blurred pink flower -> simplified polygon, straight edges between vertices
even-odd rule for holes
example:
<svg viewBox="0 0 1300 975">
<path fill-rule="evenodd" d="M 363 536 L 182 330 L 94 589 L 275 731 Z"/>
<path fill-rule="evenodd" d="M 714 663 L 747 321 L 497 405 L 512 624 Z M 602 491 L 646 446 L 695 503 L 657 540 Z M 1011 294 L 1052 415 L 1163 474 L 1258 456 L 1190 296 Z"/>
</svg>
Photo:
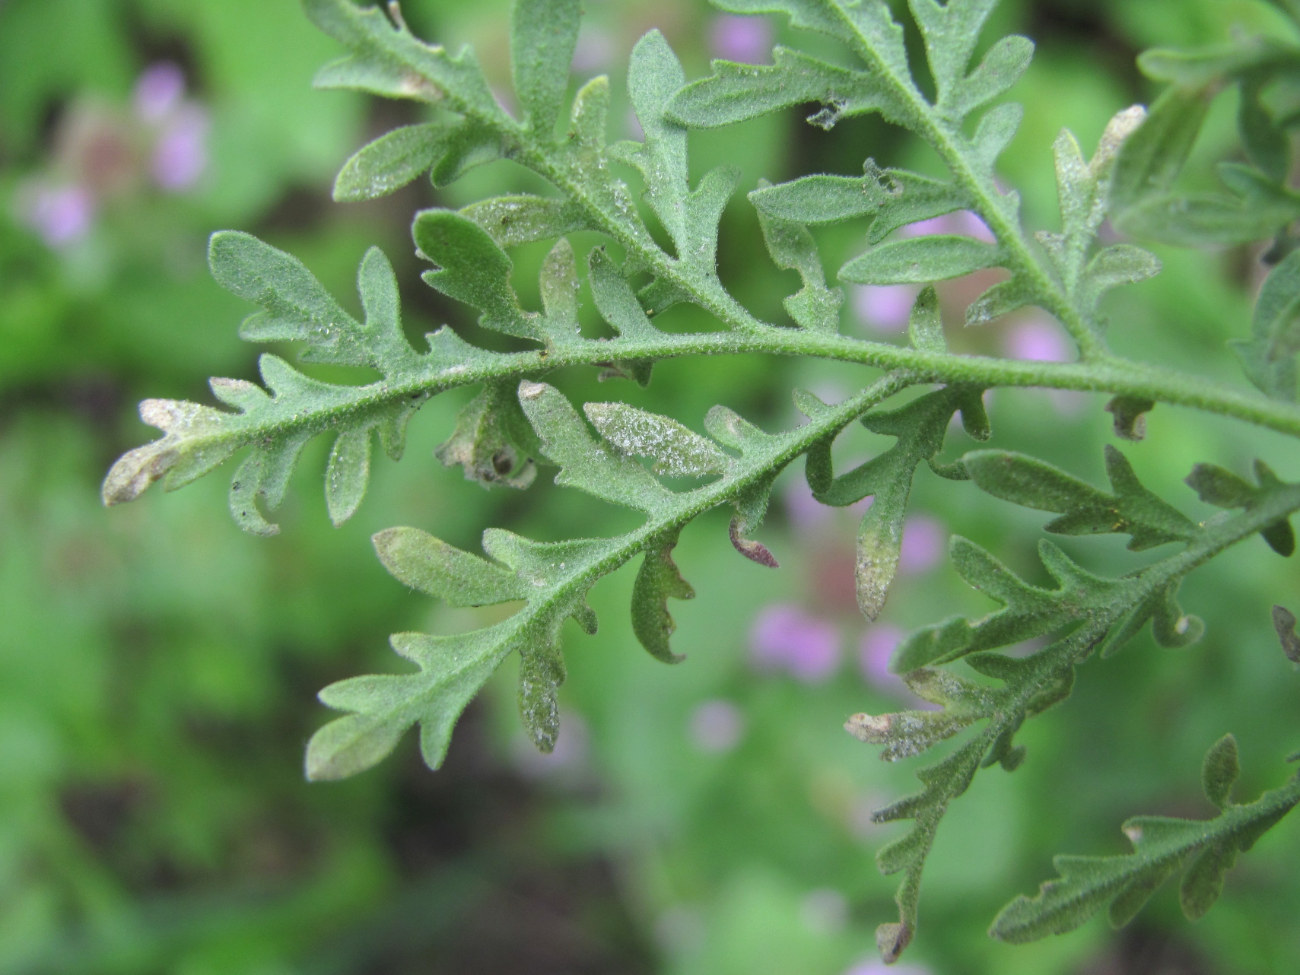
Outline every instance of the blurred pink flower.
<svg viewBox="0 0 1300 975">
<path fill-rule="evenodd" d="M 701 702 L 691 713 L 689 723 L 691 739 L 701 752 L 720 753 L 729 751 L 737 745 L 743 736 L 745 728 L 745 719 L 739 708 L 731 702 L 719 698 Z"/>
<path fill-rule="evenodd" d="M 1013 324 L 1006 332 L 1004 338 L 1004 347 L 1008 356 L 1029 361 L 1056 362 L 1067 362 L 1073 360 L 1074 352 L 1071 343 L 1060 325 L 1044 317 L 1034 317 Z M 1058 412 L 1068 415 L 1078 413 L 1087 404 L 1087 394 L 1066 390 L 1050 390 L 1047 396 Z"/>
<path fill-rule="evenodd" d="M 1032 361 L 1065 362 L 1072 358 L 1072 348 L 1061 327 L 1041 316 L 1014 323 L 1007 331 L 1004 338 L 1004 348 L 1010 357 Z"/>
<path fill-rule="evenodd" d="M 764 63 L 769 58 L 772 42 L 772 32 L 770 23 L 766 18 L 723 14 L 714 17 L 710 29 L 710 49 L 715 57 L 750 64 Z"/>
<path fill-rule="evenodd" d="M 158 62 L 147 67 L 136 81 L 133 96 L 135 114 L 142 121 L 153 124 L 159 123 L 180 106 L 186 90 L 185 77 L 180 67 L 171 62 Z"/>
<path fill-rule="evenodd" d="M 209 120 L 206 110 L 194 104 L 185 104 L 169 118 L 160 131 L 151 158 L 151 174 L 160 188 L 174 192 L 188 189 L 196 183 L 208 166 L 207 139 Z"/>
<path fill-rule="evenodd" d="M 983 220 L 971 210 L 959 210 L 951 213 L 912 223 L 901 228 L 898 232 L 899 237 L 915 237 L 927 235 L 950 235 L 965 236 L 986 242 L 993 242 L 995 238 Z"/>
<path fill-rule="evenodd" d="M 20 191 L 18 207 L 20 218 L 40 236 L 47 246 L 56 249 L 67 247 L 84 238 L 89 232 L 95 213 L 95 201 L 89 190 L 81 185 L 54 185 L 35 183 Z"/>
<path fill-rule="evenodd" d="M 944 557 L 948 534 L 945 525 L 937 519 L 926 515 L 913 515 L 905 519 L 898 568 L 900 574 L 919 574 L 929 570 L 939 563 Z"/>
<path fill-rule="evenodd" d="M 912 307 L 920 288 L 911 284 L 854 286 L 852 292 L 852 303 L 857 318 L 870 328 L 880 333 L 896 333 L 907 329 Z"/>
<path fill-rule="evenodd" d="M 887 624 L 875 624 L 868 627 L 863 636 L 859 648 L 859 667 L 864 680 L 871 686 L 884 690 L 899 690 L 902 686 L 900 679 L 889 670 L 890 661 L 905 635 L 903 629 Z"/>
<path fill-rule="evenodd" d="M 832 677 L 840 662 L 840 636 L 835 626 L 824 620 L 811 616 L 792 604 L 779 604 L 762 609 L 756 618 L 750 632 L 751 659 L 755 668 L 762 672 L 784 672 L 806 683 L 821 683 Z"/>
<path fill-rule="evenodd" d="M 909 965 L 887 965 L 878 958 L 872 958 L 861 962 L 846 970 L 844 975 L 933 975 L 929 969 L 921 966 Z"/>
</svg>

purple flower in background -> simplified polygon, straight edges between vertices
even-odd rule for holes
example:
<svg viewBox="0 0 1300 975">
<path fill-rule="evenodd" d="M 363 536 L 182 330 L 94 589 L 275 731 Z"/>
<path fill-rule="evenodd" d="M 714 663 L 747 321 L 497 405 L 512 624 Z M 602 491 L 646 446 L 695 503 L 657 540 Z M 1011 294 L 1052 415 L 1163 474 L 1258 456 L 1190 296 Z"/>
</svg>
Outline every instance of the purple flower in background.
<svg viewBox="0 0 1300 975">
<path fill-rule="evenodd" d="M 924 967 L 908 965 L 887 965 L 876 957 L 859 963 L 845 971 L 844 975 L 932 975 L 931 971 Z"/>
<path fill-rule="evenodd" d="M 699 704 L 691 714 L 689 721 L 690 735 L 696 746 L 703 752 L 720 753 L 729 751 L 737 745 L 744 734 L 745 726 L 744 716 L 734 703 L 720 699 L 712 699 Z"/>
<path fill-rule="evenodd" d="M 207 167 L 207 139 L 209 120 L 207 112 L 198 106 L 187 103 L 164 124 L 154 148 L 150 164 L 151 174 L 159 187 L 172 192 L 188 189 L 198 181 Z"/>
<path fill-rule="evenodd" d="M 959 210 L 951 213 L 913 223 L 899 229 L 899 237 L 914 237 L 938 234 L 964 236 L 986 242 L 994 242 L 995 238 L 983 220 L 971 210 Z"/>
<path fill-rule="evenodd" d="M 828 680 L 838 668 L 840 660 L 840 639 L 838 631 L 832 624 L 812 616 L 791 604 L 779 604 L 763 609 L 756 618 L 750 633 L 751 659 L 756 669 L 763 672 L 785 672 L 805 683 L 819 683 Z"/>
<path fill-rule="evenodd" d="M 28 187 L 20 196 L 19 212 L 25 223 L 38 233 L 47 246 L 56 249 L 67 247 L 84 238 L 90 230 L 95 212 L 95 201 L 90 191 L 82 185 L 57 186 L 45 184 L 36 184 Z"/>
<path fill-rule="evenodd" d="M 1015 323 L 1007 331 L 1004 338 L 1004 347 L 1008 356 L 1029 361 L 1066 362 L 1073 358 L 1073 349 L 1060 326 L 1043 317 L 1035 317 Z M 1050 400 L 1059 412 L 1066 414 L 1078 413 L 1087 401 L 1086 394 L 1065 390 L 1051 390 L 1048 394 Z"/>
<path fill-rule="evenodd" d="M 765 18 L 722 14 L 713 19 L 710 30 L 710 49 L 716 57 L 744 63 L 762 63 L 767 60 L 771 48 L 772 36 L 770 24 Z"/>
<path fill-rule="evenodd" d="M 934 567 L 943 559 L 947 540 L 947 530 L 943 523 L 932 517 L 924 515 L 915 515 L 905 519 L 898 569 L 901 574 L 920 574 Z"/>
<path fill-rule="evenodd" d="M 1014 358 L 1033 361 L 1060 362 L 1070 361 L 1072 350 L 1060 327 L 1050 321 L 1040 317 L 1036 317 L 1016 323 L 1009 328 L 1005 337 L 1004 344 L 1007 354 Z"/>
<path fill-rule="evenodd" d="M 883 690 L 896 690 L 901 688 L 901 680 L 889 670 L 890 661 L 906 634 L 900 628 L 886 624 L 876 624 L 869 627 L 863 635 L 859 648 L 859 667 L 864 680 L 870 685 Z"/>
<path fill-rule="evenodd" d="M 152 124 L 160 123 L 182 104 L 186 86 L 183 71 L 173 62 L 158 62 L 146 68 L 137 79 L 133 96 L 135 114 L 142 121 Z"/>
<path fill-rule="evenodd" d="M 919 289 L 916 285 L 906 284 L 891 285 L 861 285 L 853 287 L 852 302 L 856 316 L 874 330 L 884 333 L 901 332 L 907 328 L 912 307 Z"/>
</svg>

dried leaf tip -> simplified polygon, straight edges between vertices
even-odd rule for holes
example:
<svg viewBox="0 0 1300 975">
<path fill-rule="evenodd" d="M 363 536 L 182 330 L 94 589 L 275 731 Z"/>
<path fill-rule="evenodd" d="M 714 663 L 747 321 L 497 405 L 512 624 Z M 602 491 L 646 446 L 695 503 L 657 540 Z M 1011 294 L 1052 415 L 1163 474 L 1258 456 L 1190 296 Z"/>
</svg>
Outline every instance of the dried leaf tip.
<svg viewBox="0 0 1300 975">
<path fill-rule="evenodd" d="M 1148 113 L 1144 105 L 1131 105 L 1117 113 L 1108 123 L 1099 141 L 1098 149 L 1090 167 L 1095 176 L 1102 172 L 1114 159 L 1125 140 L 1144 122 Z"/>
<path fill-rule="evenodd" d="M 1274 605 L 1272 611 L 1272 621 L 1284 652 L 1287 657 L 1292 663 L 1300 665 L 1300 636 L 1296 632 L 1297 619 L 1290 611 L 1279 605 Z"/>
<path fill-rule="evenodd" d="M 873 715 L 862 713 L 858 713 L 851 716 L 844 725 L 845 730 L 856 738 L 866 743 L 882 743 L 887 739 L 893 724 L 893 714 Z"/>
<path fill-rule="evenodd" d="M 729 537 L 736 550 L 747 558 L 761 565 L 772 568 L 779 568 L 779 563 L 769 549 L 763 544 L 755 540 L 743 537 L 740 519 L 737 517 L 732 519 L 729 528 Z"/>
</svg>

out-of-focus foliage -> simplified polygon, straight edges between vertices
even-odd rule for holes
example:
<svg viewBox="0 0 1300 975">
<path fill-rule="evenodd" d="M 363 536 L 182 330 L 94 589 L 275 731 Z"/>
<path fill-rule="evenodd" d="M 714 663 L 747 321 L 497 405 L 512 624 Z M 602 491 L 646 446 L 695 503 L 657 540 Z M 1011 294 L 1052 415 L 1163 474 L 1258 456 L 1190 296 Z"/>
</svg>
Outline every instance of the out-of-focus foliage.
<svg viewBox="0 0 1300 975">
<path fill-rule="evenodd" d="M 402 212 L 468 202 L 488 166 L 442 194 L 421 180 L 387 203 L 330 204 L 331 175 L 369 135 L 424 118 L 309 85 L 315 71 L 339 52 L 289 4 L 163 0 L 0 2 L 0 468 L 0 931 L 0 970 L 20 972 L 482 972 L 848 973 L 872 971 L 874 924 L 891 909 L 892 886 L 867 861 L 898 827 L 872 825 L 869 810 L 912 788 L 907 770 L 878 764 L 840 730 L 834 716 L 914 704 L 882 664 L 905 630 L 950 614 L 988 612 L 935 554 L 950 533 L 1005 554 L 1014 572 L 1037 584 L 1036 519 L 972 490 L 957 511 L 921 482 L 898 540 L 897 582 L 877 622 L 864 624 L 851 581 L 856 513 L 817 507 L 791 475 L 777 481 L 764 540 L 782 562 L 773 573 L 716 544 L 726 519 L 685 532 L 671 555 L 700 598 L 672 604 L 682 667 L 666 668 L 638 651 L 626 614 L 634 578 L 611 577 L 589 593 L 601 634 L 570 640 L 575 663 L 557 701 L 566 727 L 547 758 L 532 752 L 515 720 L 514 673 L 502 673 L 465 717 L 444 769 L 430 777 L 411 742 L 361 781 L 309 787 L 301 781 L 301 746 L 327 715 L 310 701 L 316 688 L 368 665 L 392 669 L 376 636 L 395 624 L 440 635 L 499 624 L 496 609 L 436 609 L 357 553 L 366 536 L 393 523 L 422 524 L 469 550 L 486 522 L 542 539 L 628 532 L 635 516 L 545 487 L 547 522 L 519 513 L 517 497 L 428 471 L 466 401 L 425 409 L 399 465 L 376 465 L 368 498 L 345 528 L 330 530 L 319 480 L 296 479 L 280 512 L 292 532 L 254 540 L 231 526 L 217 481 L 105 517 L 96 492 L 107 462 L 145 436 L 131 405 L 146 394 L 201 400 L 207 375 L 252 375 L 252 354 L 234 336 L 248 308 L 208 278 L 203 250 L 212 229 L 237 225 L 300 257 L 352 316 L 355 271 L 373 242 L 393 258 L 401 283 L 417 280 Z M 1228 554 L 1219 576 L 1188 580 L 1182 595 L 1215 625 L 1193 649 L 1165 652 L 1143 635 L 1123 654 L 1079 672 L 1072 705 L 1025 729 L 1031 757 L 1015 775 L 973 787 L 945 825 L 927 880 L 927 939 L 908 960 L 925 972 L 1071 972 L 1160 953 L 1185 971 L 1272 973 L 1298 957 L 1295 830 L 1277 830 L 1228 877 L 1232 894 L 1190 929 L 1166 892 L 1122 938 L 1097 925 L 1023 949 L 983 943 L 979 930 L 1012 889 L 1032 890 L 1061 846 L 1121 853 L 1112 828 L 1136 809 L 1203 820 L 1214 813 L 1191 787 L 1200 756 L 1233 712 L 1249 798 L 1273 785 L 1261 772 L 1290 752 L 1284 719 L 1296 705 L 1268 615 L 1242 617 L 1242 605 L 1295 604 L 1296 569 L 1260 551 Z M 1028 1 L 1001 5 L 993 29 L 1034 36 L 1039 48 L 1027 74 L 1026 119 L 999 164 L 1040 224 L 1057 211 L 1049 145 L 1062 125 L 1093 146 L 1117 108 L 1154 96 L 1132 64 L 1144 46 L 1220 42 L 1234 21 L 1269 28 L 1265 5 L 1204 0 L 1089 5 Z M 1250 322 L 1250 262 L 1238 251 L 1160 252 L 1164 273 L 1130 293 L 1125 316 L 1179 324 L 1179 329 L 1115 328 L 1113 341 L 1127 353 L 1231 378 L 1238 366 L 1221 353 L 1222 322 Z M 809 171 L 860 173 L 863 144 L 885 165 L 925 170 L 926 156 L 879 120 L 850 120 L 819 134 L 794 114 L 756 119 L 692 148 L 698 172 L 735 162 L 744 190 Z M 619 71 L 638 35 L 657 25 L 696 78 L 710 56 L 758 60 L 772 39 L 756 19 L 735 20 L 695 4 L 591 4 L 576 54 L 580 77 Z M 1108 420 L 1092 400 L 1004 390 L 988 406 L 1000 440 L 1101 485 Z M 1161 408 L 1131 459 L 1141 483 L 1172 497 L 1180 475 L 1208 456 L 1240 472 L 1275 442 Z M 777 363 L 659 363 L 654 389 L 690 417 L 720 402 L 784 430 L 797 417 L 768 392 Z M 749 274 L 774 232 L 738 206 L 722 214 L 723 281 L 749 307 L 777 314 L 803 272 Z M 503 2 L 408 4 L 403 13 L 421 36 L 473 41 L 493 87 L 508 87 Z M 1032 357 L 1059 355 L 1052 334 L 1029 314 L 980 333 L 948 330 L 954 347 Z M 844 294 L 848 327 L 878 338 L 907 328 L 911 294 L 856 285 Z M 474 333 L 462 311 L 403 283 L 412 339 L 447 322 Z M 1214 105 L 1186 172 L 1235 140 L 1233 106 Z M 781 375 L 831 397 L 850 392 L 854 376 L 799 365 Z M 860 227 L 817 231 L 829 268 L 862 251 Z M 1062 540 L 1119 573 L 1128 567 L 1122 538 Z M 532 307 L 545 248 L 517 257 L 516 287 Z M 865 430 L 842 448 L 844 469 L 894 442 Z M 949 323 L 976 296 L 961 283 L 936 297 Z M 1067 761 L 1085 777 L 1067 796 L 1054 789 L 1054 764 Z M 348 366 L 325 365 L 322 381 L 356 382 Z M 304 447 L 316 470 L 327 468 L 329 443 Z M 616 93 L 609 117 L 629 117 Z"/>
</svg>

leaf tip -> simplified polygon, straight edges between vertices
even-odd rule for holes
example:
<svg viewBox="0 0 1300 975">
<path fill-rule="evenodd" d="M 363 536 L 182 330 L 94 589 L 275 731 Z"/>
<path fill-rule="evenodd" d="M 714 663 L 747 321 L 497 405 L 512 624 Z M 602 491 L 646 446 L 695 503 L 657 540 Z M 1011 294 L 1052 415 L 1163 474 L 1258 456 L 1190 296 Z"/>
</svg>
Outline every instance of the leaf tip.
<svg viewBox="0 0 1300 975">
<path fill-rule="evenodd" d="M 736 550 L 747 558 L 761 565 L 772 568 L 778 568 L 779 564 L 777 560 L 765 545 L 753 539 L 746 538 L 742 535 L 741 520 L 738 515 L 732 519 L 729 528 L 729 537 Z"/>
<path fill-rule="evenodd" d="M 900 921 L 885 923 L 878 926 L 876 932 L 876 944 L 881 957 L 885 964 L 892 964 L 897 961 L 912 939 L 913 933 L 912 927 L 908 923 Z"/>
</svg>

